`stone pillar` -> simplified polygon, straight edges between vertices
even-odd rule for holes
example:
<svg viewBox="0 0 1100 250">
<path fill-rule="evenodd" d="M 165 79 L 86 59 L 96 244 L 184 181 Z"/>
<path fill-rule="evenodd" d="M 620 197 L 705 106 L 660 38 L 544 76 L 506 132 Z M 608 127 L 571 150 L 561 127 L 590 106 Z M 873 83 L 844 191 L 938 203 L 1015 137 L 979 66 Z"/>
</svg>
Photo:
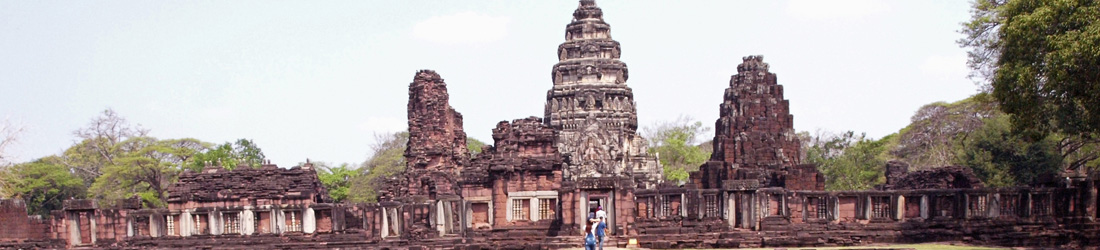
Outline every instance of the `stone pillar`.
<svg viewBox="0 0 1100 250">
<path fill-rule="evenodd" d="M 133 220 L 135 220 L 131 217 L 129 217 L 128 219 L 127 217 L 127 222 L 126 227 L 127 225 L 127 232 L 126 230 L 127 237 L 133 237 L 134 235 L 134 231 Z"/>
<path fill-rule="evenodd" d="M 1097 219 L 1098 213 L 1097 201 L 1098 197 L 1098 191 L 1097 180 L 1092 180 L 1087 182 L 1086 183 L 1086 189 L 1087 193 L 1085 199 L 1085 205 L 1088 219 L 1095 221 Z"/>
<path fill-rule="evenodd" d="M 208 213 L 208 224 L 210 235 L 220 235 L 222 230 L 221 212 L 214 211 Z"/>
<path fill-rule="evenodd" d="M 962 209 L 961 213 L 956 213 L 963 215 L 958 218 L 969 218 L 973 215 L 970 214 L 969 203 L 969 194 L 964 193 L 962 196 L 962 200 L 961 205 L 962 203 Z M 956 205 L 956 209 L 957 208 L 961 206 Z"/>
<path fill-rule="evenodd" d="M 873 217 L 872 216 L 873 205 L 871 196 L 866 196 L 864 200 L 864 205 L 862 206 L 862 210 L 864 218 L 865 219 L 869 220 Z"/>
<path fill-rule="evenodd" d="M 94 209 L 90 214 L 89 222 L 91 243 L 94 245 L 97 239 L 96 216 L 96 212 L 95 214 Z"/>
<path fill-rule="evenodd" d="M 920 215 L 922 219 L 928 219 L 929 217 L 929 199 L 928 195 L 922 195 L 920 198 Z"/>
<path fill-rule="evenodd" d="M 380 208 L 381 212 L 381 218 L 382 216 L 381 225 L 382 227 L 380 235 L 384 238 L 389 236 L 390 232 L 389 231 L 390 226 L 389 225 L 387 208 L 383 207 Z"/>
<path fill-rule="evenodd" d="M 839 197 L 835 196 L 830 196 L 830 200 L 834 201 L 832 203 L 831 210 L 833 211 L 831 214 L 831 221 L 836 222 L 834 221 L 839 221 L 840 214 L 839 205 Z"/>
<path fill-rule="evenodd" d="M 281 234 L 286 231 L 285 217 L 285 213 L 280 209 L 277 210 L 272 212 L 272 219 L 274 223 L 275 227 L 274 227 L 276 235 L 277 234 Z"/>
<path fill-rule="evenodd" d="M 192 215 L 187 210 L 183 210 L 180 215 L 180 222 L 178 226 L 180 232 L 180 236 L 186 237 L 187 236 L 191 236 L 191 229 L 194 228 Z"/>
<path fill-rule="evenodd" d="M 727 213 L 727 221 L 730 227 L 736 227 L 736 202 L 735 198 L 736 194 L 730 195 L 727 192 L 727 205 L 726 209 Z"/>
<path fill-rule="evenodd" d="M 989 195 L 988 198 L 990 202 L 989 202 L 987 206 L 988 210 L 987 215 L 990 217 L 995 218 L 999 216 L 1000 214 L 1000 205 L 999 207 L 1000 201 L 1000 194 L 998 193 L 994 193 L 996 194 Z"/>
<path fill-rule="evenodd" d="M 316 219 L 314 210 L 311 208 L 306 208 L 303 213 L 302 224 L 303 228 L 302 229 L 304 233 L 314 233 L 316 230 Z"/>
<path fill-rule="evenodd" d="M 905 219 L 905 215 L 907 208 L 905 205 L 906 201 L 906 199 L 904 195 L 898 195 L 897 198 L 896 207 L 897 207 L 895 215 L 895 219 L 899 221 L 904 221 Z"/>
<path fill-rule="evenodd" d="M 251 235 L 256 232 L 255 223 L 256 218 L 254 213 L 251 209 L 251 207 L 246 207 L 244 211 L 241 212 L 239 216 L 241 225 L 241 235 Z"/>
<path fill-rule="evenodd" d="M 538 210 L 537 212 L 539 198 L 535 197 L 529 200 L 529 220 L 533 222 L 538 221 Z"/>
</svg>

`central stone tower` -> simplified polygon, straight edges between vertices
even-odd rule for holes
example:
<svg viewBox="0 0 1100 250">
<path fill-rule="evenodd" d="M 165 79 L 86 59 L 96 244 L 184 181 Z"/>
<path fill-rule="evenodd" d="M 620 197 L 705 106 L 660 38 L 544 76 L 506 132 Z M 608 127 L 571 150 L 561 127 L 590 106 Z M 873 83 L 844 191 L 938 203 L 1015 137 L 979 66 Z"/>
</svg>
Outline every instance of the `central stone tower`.
<svg viewBox="0 0 1100 250">
<path fill-rule="evenodd" d="M 565 42 L 559 45 L 557 52 L 559 61 L 552 69 L 553 88 L 548 91 L 545 107 L 545 123 L 560 131 L 557 142 L 558 148 L 567 159 L 563 177 L 570 180 L 586 177 L 633 177 L 636 183 L 647 186 L 655 185 L 661 178 L 661 171 L 655 159 L 648 156 L 645 140 L 637 135 L 637 117 L 631 88 L 627 87 L 628 72 L 626 64 L 620 61 L 620 44 L 611 38 L 609 25 L 603 20 L 602 11 L 593 0 L 581 0 L 565 33 Z"/>
</svg>

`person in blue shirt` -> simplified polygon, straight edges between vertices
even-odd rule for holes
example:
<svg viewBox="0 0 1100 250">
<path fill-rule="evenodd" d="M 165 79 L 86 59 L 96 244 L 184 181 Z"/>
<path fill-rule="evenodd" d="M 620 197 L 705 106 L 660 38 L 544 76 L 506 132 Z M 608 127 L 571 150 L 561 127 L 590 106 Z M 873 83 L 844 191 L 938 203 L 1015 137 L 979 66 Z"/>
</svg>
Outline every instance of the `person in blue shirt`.
<svg viewBox="0 0 1100 250">
<path fill-rule="evenodd" d="M 596 237 L 598 242 L 598 249 L 602 250 L 604 243 L 606 240 L 606 233 L 605 233 L 607 226 L 606 214 L 600 206 L 597 211 L 597 216 L 598 221 L 595 230 Z"/>
</svg>

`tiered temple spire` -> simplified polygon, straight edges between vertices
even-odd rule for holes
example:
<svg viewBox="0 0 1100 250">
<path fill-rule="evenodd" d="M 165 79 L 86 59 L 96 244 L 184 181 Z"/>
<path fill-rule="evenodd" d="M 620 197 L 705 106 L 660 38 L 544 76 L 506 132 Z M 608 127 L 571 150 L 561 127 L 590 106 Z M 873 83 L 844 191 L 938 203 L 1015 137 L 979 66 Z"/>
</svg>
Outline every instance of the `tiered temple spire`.
<svg viewBox="0 0 1100 250">
<path fill-rule="evenodd" d="M 611 38 L 609 25 L 603 19 L 603 11 L 591 0 L 582 0 L 573 14 L 573 20 L 566 26 L 565 41 L 557 49 L 559 61 L 552 69 L 553 88 L 547 94 L 545 123 L 560 131 L 558 145 L 561 152 L 570 156 L 565 175 L 571 180 L 577 177 L 632 176 L 646 183 L 659 181 L 660 169 L 654 160 L 646 155 L 646 143 L 637 133 L 637 116 L 631 88 L 627 87 L 628 72 L 626 64 L 619 60 L 621 51 L 619 43 Z"/>
</svg>

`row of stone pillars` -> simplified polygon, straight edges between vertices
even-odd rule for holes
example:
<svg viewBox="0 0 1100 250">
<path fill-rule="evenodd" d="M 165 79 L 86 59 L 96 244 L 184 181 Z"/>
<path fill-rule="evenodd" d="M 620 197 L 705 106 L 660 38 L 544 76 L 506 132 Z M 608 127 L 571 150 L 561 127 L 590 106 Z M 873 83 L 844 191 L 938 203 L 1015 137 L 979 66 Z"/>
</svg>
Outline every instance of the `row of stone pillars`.
<svg viewBox="0 0 1100 250">
<path fill-rule="evenodd" d="M 306 208 L 299 210 L 291 210 L 275 208 L 255 211 L 250 208 L 242 210 L 219 211 L 215 210 L 206 211 L 184 210 L 178 213 L 167 214 L 151 214 L 130 216 L 127 226 L 127 236 L 132 237 L 147 232 L 150 237 L 177 236 L 212 235 L 235 234 L 248 235 L 264 233 L 280 234 L 290 232 L 314 233 L 317 229 L 317 222 L 314 209 Z M 146 223 L 139 223 L 138 220 L 147 218 Z"/>
</svg>

